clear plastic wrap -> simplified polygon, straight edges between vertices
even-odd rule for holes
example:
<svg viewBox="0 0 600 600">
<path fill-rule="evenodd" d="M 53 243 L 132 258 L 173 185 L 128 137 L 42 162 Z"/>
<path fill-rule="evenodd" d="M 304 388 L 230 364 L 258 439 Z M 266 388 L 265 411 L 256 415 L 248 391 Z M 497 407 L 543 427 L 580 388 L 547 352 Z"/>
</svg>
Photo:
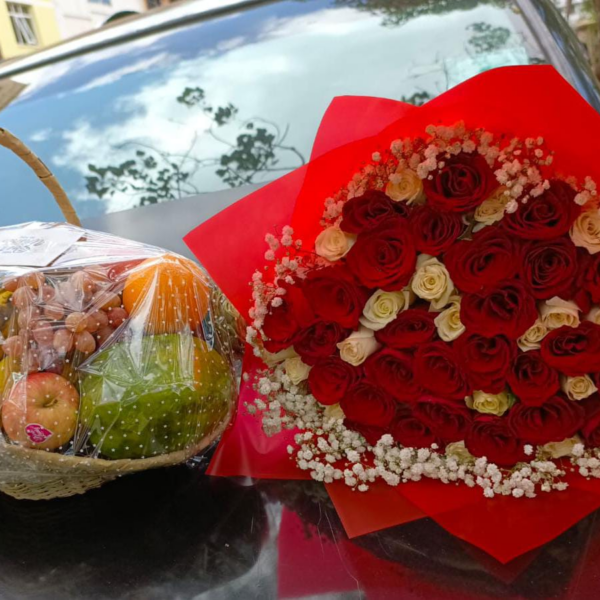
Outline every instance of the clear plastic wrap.
<svg viewBox="0 0 600 600">
<path fill-rule="evenodd" d="M 10 492 L 16 486 L 35 486 L 44 497 L 71 494 L 47 492 L 48 485 L 86 487 L 85 478 L 109 480 L 125 472 L 180 462 L 207 448 L 228 425 L 236 406 L 236 382 L 233 356 L 236 346 L 236 314 L 197 263 L 158 248 L 64 224 L 32 223 L 0 230 L 0 388 L 2 427 L 0 446 L 0 489 Z"/>
</svg>

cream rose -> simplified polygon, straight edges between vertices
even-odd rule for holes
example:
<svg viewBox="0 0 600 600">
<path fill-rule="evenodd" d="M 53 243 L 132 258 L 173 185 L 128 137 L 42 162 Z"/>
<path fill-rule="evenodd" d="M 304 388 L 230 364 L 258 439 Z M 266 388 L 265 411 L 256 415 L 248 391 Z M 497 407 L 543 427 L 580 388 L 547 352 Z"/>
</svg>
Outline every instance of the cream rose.
<svg viewBox="0 0 600 600">
<path fill-rule="evenodd" d="M 548 330 L 539 317 L 535 322 L 517 341 L 518 347 L 524 352 L 531 350 L 540 349 L 542 339 L 548 334 Z"/>
<path fill-rule="evenodd" d="M 465 397 L 465 401 L 468 407 L 481 413 L 502 416 L 508 409 L 512 407 L 515 402 L 515 398 L 511 393 L 504 391 L 497 394 L 493 394 L 481 391 L 475 391 L 472 396 Z"/>
<path fill-rule="evenodd" d="M 460 461 L 465 461 L 474 459 L 473 455 L 469 452 L 465 446 L 465 441 L 458 441 L 447 444 L 445 450 L 445 454 L 450 457 L 456 458 Z"/>
<path fill-rule="evenodd" d="M 592 322 L 600 325 L 600 307 L 596 306 L 591 309 L 589 313 L 585 316 L 585 319 Z"/>
<path fill-rule="evenodd" d="M 340 404 L 332 404 L 334 405 L 329 405 L 325 407 L 324 413 L 324 417 L 326 421 L 333 419 L 336 420 L 344 419 L 345 415 L 342 408 L 341 408 Z"/>
<path fill-rule="evenodd" d="M 268 367 L 272 367 L 284 361 L 289 358 L 296 357 L 298 356 L 293 347 L 291 346 L 276 353 L 271 353 L 263 349 L 261 353 L 261 357 L 262 359 Z"/>
<path fill-rule="evenodd" d="M 286 373 L 294 385 L 297 385 L 308 378 L 311 367 L 303 362 L 299 356 L 285 359 L 284 366 Z"/>
<path fill-rule="evenodd" d="M 551 458 L 557 459 L 564 457 L 571 456 L 575 445 L 582 443 L 581 437 L 576 436 L 569 438 L 567 438 L 559 442 L 551 442 L 544 444 L 541 448 L 543 453 Z"/>
<path fill-rule="evenodd" d="M 414 295 L 410 289 L 406 289 L 396 292 L 387 292 L 383 290 L 377 290 L 368 300 L 363 310 L 363 314 L 360 318 L 361 324 L 369 329 L 376 331 L 382 329 L 390 322 L 395 319 L 399 312 L 407 309 L 414 299 Z"/>
<path fill-rule="evenodd" d="M 343 232 L 339 227 L 333 226 L 322 231 L 315 240 L 315 253 L 329 261 L 334 262 L 339 260 L 347 254 L 356 240 L 356 236 Z"/>
<path fill-rule="evenodd" d="M 600 211 L 597 209 L 594 210 L 583 212 L 574 222 L 570 231 L 570 236 L 574 244 L 579 247 L 585 248 L 591 255 L 600 252 Z"/>
<path fill-rule="evenodd" d="M 454 285 L 446 268 L 438 259 L 422 253 L 417 259 L 416 270 L 411 283 L 411 287 L 415 294 L 420 298 L 429 301 L 433 310 L 442 310 L 448 303 L 450 297 L 454 289 Z"/>
<path fill-rule="evenodd" d="M 439 336 L 443 341 L 450 342 L 456 339 L 465 331 L 465 327 L 460 319 L 460 306 L 461 300 L 460 296 L 450 296 L 449 300 L 450 306 L 436 316 L 434 320 L 437 330 Z"/>
<path fill-rule="evenodd" d="M 573 377 L 561 376 L 561 387 L 569 399 L 574 401 L 578 401 L 586 398 L 598 391 L 598 390 L 592 379 L 587 375 Z"/>
<path fill-rule="evenodd" d="M 578 327 L 580 323 L 579 310 L 578 305 L 571 301 L 566 301 L 558 297 L 553 297 L 542 304 L 539 308 L 542 323 L 548 331 L 564 326 L 574 327 Z"/>
<path fill-rule="evenodd" d="M 407 168 L 405 169 L 398 169 L 395 173 L 390 176 L 390 180 L 385 188 L 385 192 L 388 197 L 397 202 L 404 201 L 408 204 L 418 203 L 424 200 L 423 184 L 416 172 Z"/>
<path fill-rule="evenodd" d="M 354 331 L 348 338 L 337 344 L 337 347 L 340 351 L 340 358 L 353 366 L 357 366 L 361 364 L 372 354 L 379 349 L 380 345 L 375 339 L 373 330 L 361 326 L 358 331 Z"/>
<path fill-rule="evenodd" d="M 497 189 L 475 209 L 474 218 L 479 224 L 475 226 L 474 230 L 478 230 L 482 228 L 493 224 L 499 221 L 503 218 L 510 196 L 505 194 L 506 188 L 502 186 Z"/>
</svg>

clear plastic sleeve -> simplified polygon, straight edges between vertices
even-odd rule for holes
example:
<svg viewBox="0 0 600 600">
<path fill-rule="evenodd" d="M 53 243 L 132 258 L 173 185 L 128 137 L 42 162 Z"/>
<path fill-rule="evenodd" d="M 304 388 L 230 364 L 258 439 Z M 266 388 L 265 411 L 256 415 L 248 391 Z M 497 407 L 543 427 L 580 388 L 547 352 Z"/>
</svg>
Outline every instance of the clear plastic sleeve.
<svg viewBox="0 0 600 600">
<path fill-rule="evenodd" d="M 0 385 L 2 436 L 0 443 L 0 486 L 60 480 L 61 463 L 69 466 L 68 480 L 91 469 L 101 478 L 104 470 L 108 480 L 121 471 L 140 470 L 145 458 L 149 467 L 179 462 L 207 448 L 227 426 L 236 407 L 235 353 L 239 350 L 237 314 L 196 262 L 158 248 L 63 224 L 32 223 L 0 230 Z"/>
</svg>

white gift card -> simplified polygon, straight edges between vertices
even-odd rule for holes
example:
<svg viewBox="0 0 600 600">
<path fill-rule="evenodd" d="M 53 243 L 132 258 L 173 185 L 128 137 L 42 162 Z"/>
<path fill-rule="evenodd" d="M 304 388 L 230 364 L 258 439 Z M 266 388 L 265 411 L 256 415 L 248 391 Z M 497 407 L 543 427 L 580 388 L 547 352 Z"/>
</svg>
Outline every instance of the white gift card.
<svg viewBox="0 0 600 600">
<path fill-rule="evenodd" d="M 0 266 L 26 266 L 41 267 L 50 265 L 53 261 L 67 250 L 82 236 L 82 232 L 74 229 L 63 227 L 53 228 L 29 228 L 0 230 Z"/>
</svg>

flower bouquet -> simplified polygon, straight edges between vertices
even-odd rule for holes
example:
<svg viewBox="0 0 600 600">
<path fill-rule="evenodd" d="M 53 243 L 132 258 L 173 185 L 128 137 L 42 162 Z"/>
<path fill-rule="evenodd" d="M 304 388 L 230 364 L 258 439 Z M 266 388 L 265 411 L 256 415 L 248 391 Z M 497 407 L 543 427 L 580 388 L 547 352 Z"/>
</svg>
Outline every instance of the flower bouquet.
<svg viewBox="0 0 600 600">
<path fill-rule="evenodd" d="M 322 121 L 310 164 L 249 196 L 188 235 L 186 241 L 241 313 L 248 316 L 247 342 L 254 349 L 245 364 L 244 410 L 214 458 L 213 474 L 301 478 L 307 476 L 325 483 L 350 536 L 427 516 L 505 562 L 549 540 L 600 505 L 600 205 L 596 189 L 597 167 L 585 141 L 600 133 L 599 115 L 550 67 L 514 67 L 495 70 L 476 77 L 419 108 L 395 102 L 368 98 L 336 98 Z M 216 256 L 198 241 L 223 239 L 225 251 Z M 497 90 L 518 89 L 518 104 L 512 105 Z M 234 273 L 225 266 L 233 260 L 239 266 Z M 552 97 L 540 95 L 542 89 L 553 89 Z M 249 419 L 261 421 L 262 432 Z M 558 124 L 560 113 L 570 121 Z"/>
<path fill-rule="evenodd" d="M 235 312 L 224 303 L 222 295 L 199 266 L 190 260 L 155 247 L 83 229 L 72 224 L 31 223 L 0 229 L 0 490 L 17 498 L 40 499 L 70 496 L 98 486 L 124 474 L 183 462 L 208 448 L 227 426 L 235 407 L 236 387 L 233 369 L 235 338 Z M 65 193 L 40 160 L 9 133 L 0 129 L 0 142 L 25 160 L 53 194 L 70 223 L 79 223 Z"/>
</svg>

